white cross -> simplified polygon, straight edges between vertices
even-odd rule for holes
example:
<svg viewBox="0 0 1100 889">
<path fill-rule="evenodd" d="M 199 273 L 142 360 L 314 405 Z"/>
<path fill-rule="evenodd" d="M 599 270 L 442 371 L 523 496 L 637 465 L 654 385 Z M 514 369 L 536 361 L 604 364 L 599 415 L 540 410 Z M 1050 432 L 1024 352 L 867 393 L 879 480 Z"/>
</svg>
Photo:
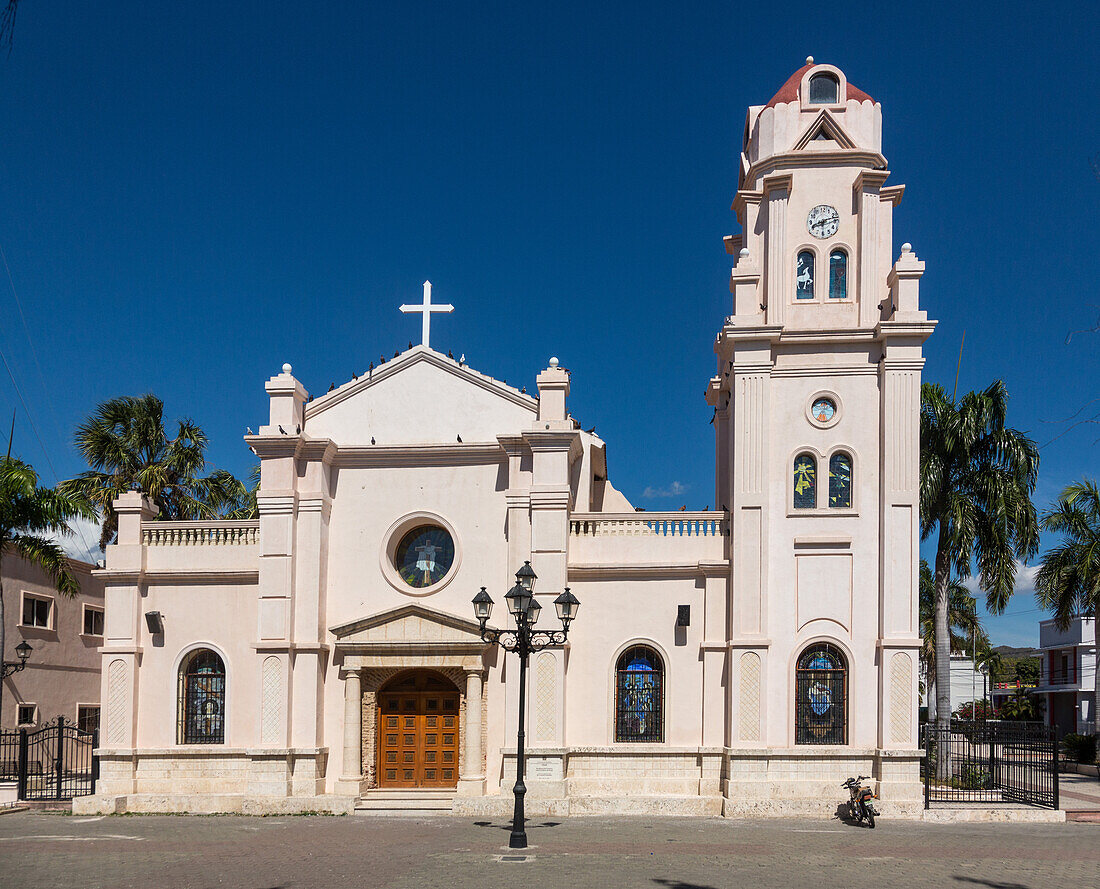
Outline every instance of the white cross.
<svg viewBox="0 0 1100 889">
<path fill-rule="evenodd" d="M 430 321 L 431 313 L 448 313 L 453 312 L 454 308 L 451 304 L 435 305 L 431 304 L 431 281 L 425 281 L 423 285 L 423 304 L 404 304 L 400 306 L 400 311 L 404 313 L 422 313 L 422 344 L 426 347 L 430 347 L 429 341 L 430 333 Z"/>
</svg>

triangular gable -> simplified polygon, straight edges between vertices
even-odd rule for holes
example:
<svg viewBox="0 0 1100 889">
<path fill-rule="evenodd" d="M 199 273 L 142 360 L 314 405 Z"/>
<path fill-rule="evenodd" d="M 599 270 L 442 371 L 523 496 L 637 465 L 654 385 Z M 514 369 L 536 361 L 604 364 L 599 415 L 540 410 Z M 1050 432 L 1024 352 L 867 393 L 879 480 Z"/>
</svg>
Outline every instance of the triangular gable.
<svg viewBox="0 0 1100 889">
<path fill-rule="evenodd" d="M 377 614 L 332 627 L 330 631 L 336 636 L 337 647 L 432 647 L 460 645 L 483 645 L 479 623 L 414 603 L 410 603 Z"/>
<path fill-rule="evenodd" d="M 305 432 L 313 437 L 330 439 L 340 447 L 487 442 L 495 443 L 500 434 L 514 434 L 531 427 L 539 411 L 536 398 L 472 369 L 461 362 L 418 345 L 305 405 Z"/>
<path fill-rule="evenodd" d="M 841 148 L 850 149 L 856 148 L 855 144 L 828 110 L 823 109 L 808 128 L 797 141 L 793 147 L 794 151 L 805 150 L 810 143 L 823 137 L 834 142 Z"/>
</svg>

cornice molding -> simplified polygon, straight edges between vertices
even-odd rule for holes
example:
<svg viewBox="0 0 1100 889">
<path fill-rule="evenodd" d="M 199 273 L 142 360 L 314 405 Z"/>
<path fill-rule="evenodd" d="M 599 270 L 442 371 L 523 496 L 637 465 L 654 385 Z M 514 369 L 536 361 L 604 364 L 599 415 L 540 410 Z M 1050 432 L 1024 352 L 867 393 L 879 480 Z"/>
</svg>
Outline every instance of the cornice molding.
<svg viewBox="0 0 1100 889">
<path fill-rule="evenodd" d="M 149 570 L 142 572 L 142 580 L 146 583 L 172 584 L 187 585 L 199 583 L 258 584 L 259 568 L 239 570 L 181 570 L 167 569 Z"/>
<path fill-rule="evenodd" d="M 683 563 L 647 563 L 632 565 L 604 565 L 593 563 L 567 563 L 567 576 L 570 581 L 583 580 L 612 582 L 621 579 L 630 579 L 655 577 L 674 578 L 691 578 L 713 576 L 719 576 L 722 572 L 717 566 L 724 566 L 724 570 L 728 573 L 730 563 L 698 562 L 687 562 Z"/>
<path fill-rule="evenodd" d="M 507 454 L 501 444 L 494 442 L 437 443 L 390 446 L 374 446 L 339 448 L 334 458 L 334 465 L 345 468 L 397 467 L 482 465 L 500 463 L 506 460 Z"/>
<path fill-rule="evenodd" d="M 775 171 L 795 168 L 849 166 L 857 165 L 866 167 L 868 172 L 886 168 L 886 159 L 881 153 L 858 149 L 840 149 L 835 151 L 795 152 L 786 152 L 762 158 L 751 165 L 745 176 L 744 182 L 753 182 Z M 739 197 L 743 192 L 738 192 Z"/>
</svg>

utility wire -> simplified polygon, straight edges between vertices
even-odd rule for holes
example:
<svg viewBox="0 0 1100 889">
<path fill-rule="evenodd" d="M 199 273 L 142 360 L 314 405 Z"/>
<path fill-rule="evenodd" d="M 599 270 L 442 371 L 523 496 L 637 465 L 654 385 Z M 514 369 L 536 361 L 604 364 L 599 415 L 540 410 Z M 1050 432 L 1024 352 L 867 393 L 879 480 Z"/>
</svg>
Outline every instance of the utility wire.
<svg viewBox="0 0 1100 889">
<path fill-rule="evenodd" d="M 5 354 L 0 347 L 0 356 L 17 395 L 24 408 L 30 425 L 53 477 L 56 486 L 60 484 L 60 478 L 40 434 L 31 411 Z M 0 246 L 0 257 L 6 270 L 11 292 L 15 300 L 39 375 L 41 382 L 49 403 L 49 390 L 45 382 L 23 311 L 2 246 Z M 77 523 L 73 523 L 89 557 L 98 546 L 93 548 L 84 533 L 83 528 Z M 53 419 L 56 431 L 60 432 L 55 412 L 53 412 Z"/>
</svg>

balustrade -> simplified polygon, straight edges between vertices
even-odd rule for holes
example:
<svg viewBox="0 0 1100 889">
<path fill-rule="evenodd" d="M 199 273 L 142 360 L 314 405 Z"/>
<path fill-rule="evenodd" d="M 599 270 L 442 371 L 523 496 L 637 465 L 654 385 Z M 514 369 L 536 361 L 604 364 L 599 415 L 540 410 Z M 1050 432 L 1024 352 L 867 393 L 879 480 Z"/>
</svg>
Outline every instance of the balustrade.
<svg viewBox="0 0 1100 889">
<path fill-rule="evenodd" d="M 728 535 L 728 519 L 721 512 L 669 513 L 584 514 L 575 512 L 570 521 L 570 536 L 575 537 L 655 537 L 665 538 L 680 537 L 687 538 L 716 537 Z"/>
<path fill-rule="evenodd" d="M 259 520 L 245 520 L 243 521 L 151 522 L 142 525 L 142 541 L 144 546 L 234 546 L 259 544 Z"/>
</svg>

